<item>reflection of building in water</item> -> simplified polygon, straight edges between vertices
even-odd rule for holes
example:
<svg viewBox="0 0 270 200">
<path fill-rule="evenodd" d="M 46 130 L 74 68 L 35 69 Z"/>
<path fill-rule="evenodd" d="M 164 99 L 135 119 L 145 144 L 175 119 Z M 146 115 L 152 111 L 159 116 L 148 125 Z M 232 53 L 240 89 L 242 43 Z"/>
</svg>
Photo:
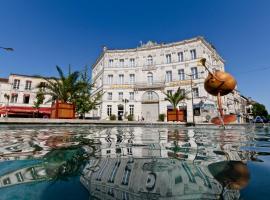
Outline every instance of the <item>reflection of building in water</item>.
<svg viewBox="0 0 270 200">
<path fill-rule="evenodd" d="M 194 129 L 161 128 L 157 129 L 149 128 L 131 127 L 105 129 L 95 134 L 91 135 L 91 138 L 96 140 L 99 145 L 97 146 L 98 150 L 96 156 L 116 158 L 114 157 L 125 157 L 146 158 L 153 157 L 162 158 L 175 157 L 182 160 L 187 160 L 199 163 L 201 162 L 208 163 L 216 162 L 226 160 L 246 160 L 247 155 L 242 155 L 240 148 L 242 145 L 241 141 L 246 141 L 246 135 L 238 131 L 222 131 L 210 130 L 207 132 Z"/>
<path fill-rule="evenodd" d="M 21 184 L 35 182 L 39 181 L 43 181 L 49 179 L 46 170 L 42 165 L 37 165 L 39 166 L 33 166 L 29 167 L 21 168 L 15 171 L 11 172 L 8 173 L 1 176 L 0 177 L 0 188 L 5 187 Z"/>
<path fill-rule="evenodd" d="M 48 129 L 43 129 L 39 130 L 27 129 L 21 130 L 0 130 L 0 161 L 5 160 L 23 160 L 37 158 L 35 159 L 41 158 L 53 149 L 58 149 L 58 148 L 74 146 L 79 144 L 79 142 L 72 139 L 77 135 L 69 131 L 60 131 L 56 132 Z"/>
<path fill-rule="evenodd" d="M 213 177 L 206 166 L 202 165 L 195 165 L 191 163 L 170 159 L 157 159 L 145 158 L 141 159 L 137 158 L 104 158 L 99 160 L 90 160 L 88 164 L 85 168 L 81 177 L 81 181 L 85 187 L 89 190 L 91 196 L 100 199 L 182 199 L 220 199 L 221 195 L 226 199 L 239 199 L 239 191 L 224 189 L 220 183 Z"/>
<path fill-rule="evenodd" d="M 158 129 L 135 127 L 122 127 L 116 128 L 106 129 L 92 136 L 95 139 L 101 144 L 98 146 L 99 150 L 96 156 L 109 157 L 127 156 L 140 157 L 166 157 L 167 153 L 166 147 L 167 139 L 167 129 L 163 128 Z"/>
</svg>

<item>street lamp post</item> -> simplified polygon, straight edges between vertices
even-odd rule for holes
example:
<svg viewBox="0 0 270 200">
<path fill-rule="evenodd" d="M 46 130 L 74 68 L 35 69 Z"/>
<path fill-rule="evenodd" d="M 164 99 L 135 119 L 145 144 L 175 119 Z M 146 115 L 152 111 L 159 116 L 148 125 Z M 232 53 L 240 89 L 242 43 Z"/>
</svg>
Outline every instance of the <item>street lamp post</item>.
<svg viewBox="0 0 270 200">
<path fill-rule="evenodd" d="M 194 103 L 193 88 L 193 77 L 198 75 L 199 74 L 198 72 L 194 74 L 184 74 L 190 77 L 190 83 L 191 97 L 192 111 L 192 126 L 195 126 L 195 122 L 194 109 L 193 107 Z M 202 74 L 205 72 L 203 71 L 201 72 L 199 73 Z"/>
</svg>

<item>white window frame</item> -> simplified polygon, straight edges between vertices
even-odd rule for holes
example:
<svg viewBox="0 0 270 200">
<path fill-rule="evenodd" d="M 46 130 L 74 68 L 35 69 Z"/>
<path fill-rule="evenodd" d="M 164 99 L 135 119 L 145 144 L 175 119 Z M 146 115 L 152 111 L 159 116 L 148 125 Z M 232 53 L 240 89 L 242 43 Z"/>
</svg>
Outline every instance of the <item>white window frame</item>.
<svg viewBox="0 0 270 200">
<path fill-rule="evenodd" d="M 192 60 L 197 59 L 197 56 L 196 49 L 192 49 L 191 51 L 190 49 L 191 59 Z"/>
<path fill-rule="evenodd" d="M 172 71 L 170 70 L 171 71 L 166 71 L 166 75 L 165 80 L 167 82 L 172 82 Z"/>
<path fill-rule="evenodd" d="M 178 61 L 180 62 L 184 62 L 184 53 L 182 52 L 178 52 Z"/>
<path fill-rule="evenodd" d="M 129 92 L 129 99 L 130 101 L 134 101 L 134 92 Z"/>
<path fill-rule="evenodd" d="M 179 69 L 178 72 L 178 79 L 181 80 L 185 80 L 185 74 L 184 69 Z"/>
<path fill-rule="evenodd" d="M 120 85 L 124 84 L 124 74 L 119 74 L 119 83 Z"/>
<path fill-rule="evenodd" d="M 14 79 L 13 84 L 13 89 L 19 89 L 20 87 L 20 79 Z"/>
<path fill-rule="evenodd" d="M 129 114 L 134 116 L 134 105 L 129 105 Z"/>
<path fill-rule="evenodd" d="M 119 63 L 120 67 L 124 67 L 124 59 L 119 59 L 119 60 L 120 65 Z"/>
<path fill-rule="evenodd" d="M 166 54 L 166 63 L 168 64 L 172 62 L 171 55 L 172 54 Z"/>
<path fill-rule="evenodd" d="M 135 74 L 129 74 L 130 80 L 130 84 L 134 84 L 135 82 Z"/>
<path fill-rule="evenodd" d="M 134 58 L 130 58 L 130 67 L 135 67 L 135 59 Z"/>
<path fill-rule="evenodd" d="M 112 114 L 112 105 L 107 105 L 107 116 L 111 116 Z"/>
</svg>

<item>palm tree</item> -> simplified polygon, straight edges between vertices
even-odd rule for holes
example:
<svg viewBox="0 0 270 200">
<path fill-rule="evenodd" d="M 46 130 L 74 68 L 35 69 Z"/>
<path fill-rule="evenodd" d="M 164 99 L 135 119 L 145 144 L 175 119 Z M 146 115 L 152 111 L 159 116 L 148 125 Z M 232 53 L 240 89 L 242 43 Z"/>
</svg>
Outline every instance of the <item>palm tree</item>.
<svg viewBox="0 0 270 200">
<path fill-rule="evenodd" d="M 175 93 L 171 93 L 171 92 L 164 93 L 166 97 L 165 96 L 165 100 L 169 101 L 172 105 L 173 106 L 173 110 L 177 111 L 176 112 L 176 121 L 178 121 L 178 114 L 177 110 L 178 112 L 177 106 L 181 101 L 188 98 L 186 92 L 183 93 L 180 88 L 180 86 Z"/>
<path fill-rule="evenodd" d="M 180 86 L 175 93 L 169 93 L 171 92 L 164 93 L 166 97 L 165 96 L 165 100 L 169 101 L 172 105 L 174 110 L 178 109 L 177 108 L 177 106 L 182 100 L 187 99 L 187 93 L 183 93 L 180 88 Z"/>
<path fill-rule="evenodd" d="M 42 88 L 44 88 L 44 95 L 48 95 L 52 97 L 49 101 L 55 102 L 56 100 L 61 101 L 67 103 L 75 103 L 76 98 L 79 94 L 80 89 L 83 88 L 82 83 L 78 82 L 80 72 L 76 71 L 71 73 L 70 71 L 66 77 L 64 74 L 62 70 L 59 66 L 55 66 L 59 74 L 59 78 L 53 77 L 47 78 L 43 77 L 43 80 L 44 78 L 46 82 L 45 86 L 44 84 L 41 84 L 37 87 Z"/>
</svg>

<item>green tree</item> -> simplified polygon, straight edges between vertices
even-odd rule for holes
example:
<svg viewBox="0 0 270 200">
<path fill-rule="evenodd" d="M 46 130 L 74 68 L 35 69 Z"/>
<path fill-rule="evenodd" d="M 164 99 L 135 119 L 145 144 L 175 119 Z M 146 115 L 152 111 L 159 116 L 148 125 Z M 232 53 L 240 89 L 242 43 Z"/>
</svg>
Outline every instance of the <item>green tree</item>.
<svg viewBox="0 0 270 200">
<path fill-rule="evenodd" d="M 252 110 L 253 116 L 262 116 L 266 117 L 268 116 L 268 112 L 263 104 L 256 103 L 252 105 Z"/>
<path fill-rule="evenodd" d="M 45 98 L 44 94 L 41 87 L 40 89 L 39 87 L 39 89 L 36 95 L 36 101 L 35 99 L 34 104 L 33 109 L 34 107 L 37 111 L 37 117 L 39 114 L 39 109 L 41 104 L 43 104 Z"/>
<path fill-rule="evenodd" d="M 101 103 L 101 99 L 103 94 L 102 92 L 99 92 L 94 95 L 91 95 L 91 92 L 94 86 L 94 82 L 93 84 L 92 81 L 88 72 L 88 69 L 86 65 L 84 69 L 80 74 L 80 78 L 79 83 L 81 86 L 79 94 L 75 102 L 76 102 L 76 110 L 78 114 L 85 118 L 85 114 L 94 109 Z"/>
<path fill-rule="evenodd" d="M 165 100 L 169 101 L 172 105 L 174 110 L 178 109 L 177 108 L 177 106 L 182 100 L 187 99 L 187 93 L 183 93 L 180 88 L 180 86 L 177 91 L 174 93 L 169 93 L 171 92 L 164 93 L 166 97 L 165 96 Z"/>
</svg>

